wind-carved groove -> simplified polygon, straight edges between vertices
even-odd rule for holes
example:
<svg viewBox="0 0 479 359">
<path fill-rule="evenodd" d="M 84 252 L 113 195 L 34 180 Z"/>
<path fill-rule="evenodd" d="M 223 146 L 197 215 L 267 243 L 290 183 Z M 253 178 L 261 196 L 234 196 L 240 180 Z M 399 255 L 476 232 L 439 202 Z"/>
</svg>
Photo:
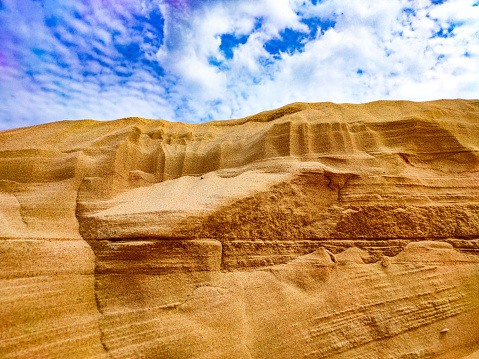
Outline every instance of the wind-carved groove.
<svg viewBox="0 0 479 359">
<path fill-rule="evenodd" d="M 403 161 L 407 164 L 412 165 L 412 164 L 409 159 L 407 155 L 404 153 L 398 153 L 398 154 Z"/>
<path fill-rule="evenodd" d="M 341 190 L 346 186 L 348 182 L 352 177 L 356 177 L 357 175 L 350 173 L 335 173 L 327 171 L 326 172 L 325 170 L 324 175 L 328 180 L 329 181 L 327 185 L 328 188 L 332 190 L 337 192 L 337 201 L 341 203 Z"/>
<path fill-rule="evenodd" d="M 331 187 L 332 181 L 332 180 L 330 176 L 329 176 L 325 173 L 324 175 L 329 181 L 328 185 L 327 183 L 328 188 L 330 188 L 331 190 L 335 190 Z"/>
<path fill-rule="evenodd" d="M 75 204 L 75 217 L 78 223 L 79 229 L 79 236 L 87 243 L 91 250 L 94 255 L 94 269 L 93 278 L 94 282 L 93 287 L 95 304 L 99 315 L 98 322 L 99 338 L 100 344 L 104 350 L 106 355 L 110 358 L 112 358 L 111 354 L 106 344 L 105 339 L 105 334 L 102 329 L 101 323 L 101 319 L 105 316 L 101 305 L 98 293 L 98 280 L 96 276 L 97 261 L 97 257 L 94 251 L 89 242 L 84 239 L 81 232 L 80 227 L 80 216 L 78 207 L 79 203 L 79 195 L 84 179 L 83 177 L 80 181 L 76 191 Z"/>
<path fill-rule="evenodd" d="M 98 327 L 100 336 L 99 337 L 100 343 L 106 354 L 109 358 L 112 358 L 111 354 L 106 344 L 105 339 L 105 334 L 103 330 L 100 322 L 104 315 L 103 309 L 102 309 L 98 293 L 98 280 L 96 277 L 96 273 L 94 276 L 94 296 L 97 309 L 97 310 L 100 315 L 100 317 L 98 321 Z M 95 260 L 95 268 L 96 266 L 96 258 Z"/>
<path fill-rule="evenodd" d="M 24 217 L 24 215 L 22 213 L 22 206 L 17 196 L 13 191 L 12 194 L 15 198 L 18 203 L 19 207 L 19 212 L 20 218 L 27 228 L 28 228 L 28 224 Z"/>
</svg>

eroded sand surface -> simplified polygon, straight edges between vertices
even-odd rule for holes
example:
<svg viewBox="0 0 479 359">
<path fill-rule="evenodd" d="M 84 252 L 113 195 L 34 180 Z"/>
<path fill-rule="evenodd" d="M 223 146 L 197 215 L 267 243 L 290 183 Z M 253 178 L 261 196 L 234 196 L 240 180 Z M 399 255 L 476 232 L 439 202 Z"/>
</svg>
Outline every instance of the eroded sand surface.
<svg viewBox="0 0 479 359">
<path fill-rule="evenodd" d="M 479 351 L 479 101 L 446 100 L 423 103 L 381 101 L 362 105 L 310 104 L 297 103 L 242 119 L 196 125 L 135 118 L 107 122 L 85 121 L 63 122 L 0 132 L 0 358 L 364 358 L 369 359 L 478 358 Z"/>
</svg>

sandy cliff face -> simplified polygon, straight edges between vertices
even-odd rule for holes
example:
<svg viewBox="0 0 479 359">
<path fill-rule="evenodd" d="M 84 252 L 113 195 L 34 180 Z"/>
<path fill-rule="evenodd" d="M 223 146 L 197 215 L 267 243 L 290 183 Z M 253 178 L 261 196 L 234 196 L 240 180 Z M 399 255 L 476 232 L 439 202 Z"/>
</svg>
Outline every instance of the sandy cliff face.
<svg viewBox="0 0 479 359">
<path fill-rule="evenodd" d="M 0 357 L 227 358 L 461 358 L 479 349 L 479 102 L 459 100 L 422 103 L 400 102 L 376 102 L 362 105 L 294 104 L 243 119 L 195 125 L 131 118 L 108 122 L 82 121 L 64 122 L 0 132 L 0 239 L 1 262 Z"/>
</svg>

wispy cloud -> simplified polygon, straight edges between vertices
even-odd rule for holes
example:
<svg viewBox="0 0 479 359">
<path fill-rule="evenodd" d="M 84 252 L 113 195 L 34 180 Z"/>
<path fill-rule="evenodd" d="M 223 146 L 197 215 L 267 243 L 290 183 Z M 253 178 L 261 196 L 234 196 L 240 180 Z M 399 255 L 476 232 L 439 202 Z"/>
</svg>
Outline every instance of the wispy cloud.
<svg viewBox="0 0 479 359">
<path fill-rule="evenodd" d="M 102 120 L 133 116 L 192 122 L 240 117 L 296 101 L 312 101 L 361 102 L 379 99 L 427 100 L 441 98 L 478 98 L 479 94 L 479 8 L 476 0 L 367 0 L 360 2 L 349 0 L 262 0 L 258 1 L 234 0 L 144 0 L 136 2 L 124 0 L 1 0 L 0 5 L 0 129 L 67 119 L 92 118 Z"/>
</svg>

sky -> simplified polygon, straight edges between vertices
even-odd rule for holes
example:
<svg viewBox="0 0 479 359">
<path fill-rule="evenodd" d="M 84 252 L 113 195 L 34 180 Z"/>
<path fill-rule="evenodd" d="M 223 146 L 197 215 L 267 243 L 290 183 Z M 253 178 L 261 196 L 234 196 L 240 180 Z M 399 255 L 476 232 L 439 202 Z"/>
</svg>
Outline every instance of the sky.
<svg viewBox="0 0 479 359">
<path fill-rule="evenodd" d="M 243 117 L 295 102 L 315 102 L 360 103 L 378 100 L 406 100 L 421 101 L 448 98 L 479 99 L 479 0 L 178 0 L 0 0 L 0 130 L 64 120 L 112 120 L 131 116 L 194 123 Z"/>
</svg>

